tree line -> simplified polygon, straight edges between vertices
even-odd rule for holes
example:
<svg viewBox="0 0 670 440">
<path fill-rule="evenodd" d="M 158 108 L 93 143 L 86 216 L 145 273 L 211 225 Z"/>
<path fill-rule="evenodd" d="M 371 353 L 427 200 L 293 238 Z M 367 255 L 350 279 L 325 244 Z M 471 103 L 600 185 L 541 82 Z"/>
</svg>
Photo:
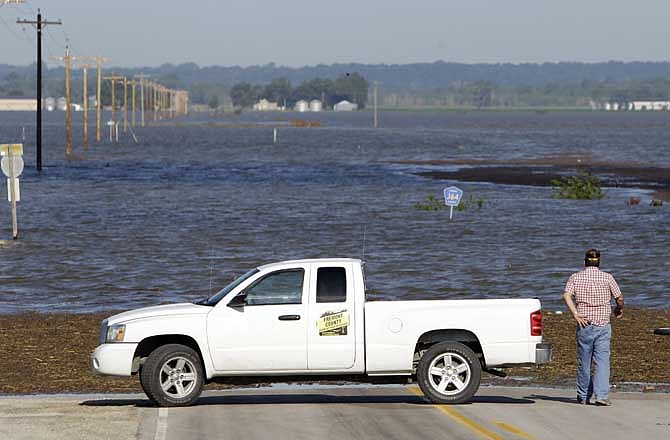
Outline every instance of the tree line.
<svg viewBox="0 0 670 440">
<path fill-rule="evenodd" d="M 389 108 L 418 108 L 425 107 L 448 108 L 588 107 L 591 101 L 599 102 L 610 101 L 624 103 L 634 100 L 670 100 L 670 62 L 594 63 L 495 64 L 463 64 L 438 62 L 401 65 L 325 65 L 291 68 L 272 65 L 241 67 L 200 67 L 192 63 L 148 68 L 121 68 L 107 70 L 131 77 L 141 72 L 151 74 L 151 79 L 168 87 L 188 90 L 191 103 L 216 108 L 246 107 L 263 98 L 290 106 L 299 99 L 324 99 L 324 105 L 331 106 L 339 97 L 346 97 L 364 107 L 368 99 L 367 81 L 373 79 L 380 84 L 380 105 Z M 0 64 L 0 96 L 35 97 L 35 65 L 13 66 Z M 44 68 L 44 96 L 64 96 L 64 67 Z M 81 94 L 81 70 L 72 69 L 73 101 L 79 102 Z M 110 92 L 109 81 L 103 83 L 103 102 L 108 105 Z M 89 70 L 89 97 L 95 93 L 94 75 Z M 358 87 L 351 84 L 358 78 L 363 80 Z M 358 72 L 347 77 L 346 72 Z"/>
<path fill-rule="evenodd" d="M 357 73 L 347 73 L 337 77 L 335 80 L 319 78 L 307 80 L 294 87 L 287 78 L 276 78 L 266 85 L 255 85 L 248 82 L 239 83 L 233 86 L 230 91 L 230 96 L 233 107 L 237 109 L 250 108 L 262 98 L 287 108 L 292 108 L 299 100 L 320 100 L 326 108 L 331 108 L 340 101 L 345 100 L 358 104 L 359 108 L 364 108 L 367 102 L 369 85 L 367 80 Z"/>
</svg>

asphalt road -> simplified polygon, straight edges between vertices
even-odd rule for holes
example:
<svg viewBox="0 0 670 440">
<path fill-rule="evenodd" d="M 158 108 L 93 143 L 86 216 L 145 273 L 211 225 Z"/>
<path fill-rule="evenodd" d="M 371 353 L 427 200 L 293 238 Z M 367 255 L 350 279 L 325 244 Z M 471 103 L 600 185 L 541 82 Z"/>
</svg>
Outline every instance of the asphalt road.
<svg viewBox="0 0 670 440">
<path fill-rule="evenodd" d="M 482 388 L 471 403 L 457 406 L 435 405 L 426 402 L 416 387 L 281 387 L 270 389 L 216 391 L 204 393 L 197 406 L 185 408 L 155 408 L 141 395 L 101 395 L 85 396 L 0 398 L 0 438 L 14 439 L 45 438 L 53 439 L 136 438 L 145 440 L 208 439 L 338 439 L 466 439 L 483 440 L 626 439 L 670 440 L 670 393 L 612 393 L 613 407 L 580 406 L 575 403 L 571 391 L 536 388 Z"/>
</svg>

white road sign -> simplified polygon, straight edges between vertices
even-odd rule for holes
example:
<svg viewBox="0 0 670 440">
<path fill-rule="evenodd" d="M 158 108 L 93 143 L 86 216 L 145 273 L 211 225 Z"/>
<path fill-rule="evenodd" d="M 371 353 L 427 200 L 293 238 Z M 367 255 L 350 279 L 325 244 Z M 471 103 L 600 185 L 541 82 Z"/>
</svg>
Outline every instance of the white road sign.
<svg viewBox="0 0 670 440">
<path fill-rule="evenodd" d="M 12 174 L 11 172 L 13 167 L 13 176 L 16 178 L 20 176 L 24 168 L 24 162 L 21 156 L 11 156 L 12 161 L 10 166 L 10 156 L 3 156 L 1 162 L 1 168 L 4 174 L 9 178 Z"/>
<path fill-rule="evenodd" d="M 15 202 L 20 202 L 20 189 L 19 180 L 18 178 L 14 178 Z M 7 179 L 8 197 L 8 201 L 12 203 L 11 196 L 11 192 L 10 187 L 11 189 L 11 183 L 9 178 Z"/>
</svg>

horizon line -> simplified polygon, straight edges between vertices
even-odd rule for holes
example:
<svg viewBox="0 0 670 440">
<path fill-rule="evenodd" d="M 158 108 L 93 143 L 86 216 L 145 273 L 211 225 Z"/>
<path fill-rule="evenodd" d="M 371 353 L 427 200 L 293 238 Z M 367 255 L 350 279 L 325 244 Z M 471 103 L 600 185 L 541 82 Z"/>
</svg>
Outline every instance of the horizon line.
<svg viewBox="0 0 670 440">
<path fill-rule="evenodd" d="M 433 61 L 426 61 L 403 63 L 367 63 L 355 61 L 349 62 L 340 62 L 297 65 L 293 66 L 283 64 L 279 64 L 273 61 L 262 64 L 250 64 L 246 65 L 234 64 L 227 65 L 223 64 L 200 64 L 193 61 L 176 62 L 165 62 L 161 64 L 149 65 L 136 65 L 132 66 L 126 65 L 109 66 L 109 68 L 130 69 L 154 69 L 169 66 L 177 67 L 187 65 L 196 65 L 199 69 L 214 68 L 234 68 L 245 69 L 257 67 L 270 67 L 280 69 L 298 70 L 308 68 L 343 66 L 390 67 L 397 67 L 421 65 L 447 64 L 466 66 L 482 66 L 509 65 L 514 66 L 576 64 L 590 65 L 605 64 L 663 64 L 670 63 L 670 59 L 666 60 L 631 60 L 627 61 L 614 59 L 598 61 L 584 61 L 574 60 L 552 61 L 520 62 L 505 61 L 503 62 L 463 62 L 459 61 L 438 59 Z M 29 67 L 35 65 L 37 61 L 27 64 L 20 64 L 0 63 L 1 66 L 16 67 Z M 48 68 L 49 62 L 43 61 L 47 68 L 51 69 L 64 68 L 63 66 L 54 67 Z"/>
</svg>

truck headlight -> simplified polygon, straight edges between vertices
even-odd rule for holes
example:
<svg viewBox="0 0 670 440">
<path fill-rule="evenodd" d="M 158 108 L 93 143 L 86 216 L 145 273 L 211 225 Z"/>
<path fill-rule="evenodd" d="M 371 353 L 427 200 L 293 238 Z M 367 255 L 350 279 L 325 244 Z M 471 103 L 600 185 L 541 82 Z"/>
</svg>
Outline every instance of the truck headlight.
<svg viewBox="0 0 670 440">
<path fill-rule="evenodd" d="M 106 343 L 107 335 L 108 323 L 108 319 L 103 319 L 101 327 L 99 337 L 99 343 L 100 345 Z"/>
<path fill-rule="evenodd" d="M 122 342 L 124 338 L 125 334 L 125 324 L 118 324 L 107 327 L 106 340 L 107 343 Z"/>
</svg>

